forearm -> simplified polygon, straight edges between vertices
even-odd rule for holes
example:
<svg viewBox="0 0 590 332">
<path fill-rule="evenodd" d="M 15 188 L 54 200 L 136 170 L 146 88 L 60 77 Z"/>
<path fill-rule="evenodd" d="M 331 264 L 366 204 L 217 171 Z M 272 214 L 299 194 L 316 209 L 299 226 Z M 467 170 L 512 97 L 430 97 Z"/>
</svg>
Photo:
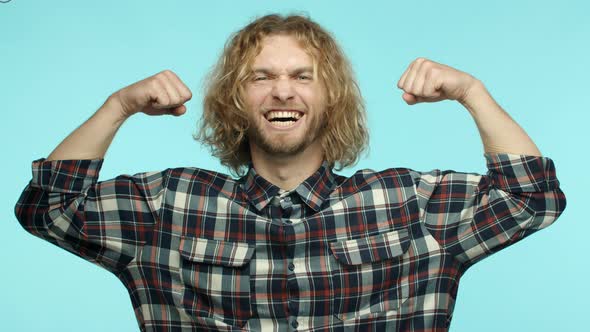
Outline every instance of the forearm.
<svg viewBox="0 0 590 332">
<path fill-rule="evenodd" d="M 122 116 L 120 103 L 111 96 L 105 102 L 98 111 L 62 141 L 45 160 L 49 160 L 95 159 L 104 157 L 116 133 L 126 118 Z"/>
<path fill-rule="evenodd" d="M 461 102 L 467 109 L 474 119 L 480 134 L 483 144 L 485 152 L 490 153 L 509 153 L 536 156 L 541 156 L 541 153 L 535 144 L 522 128 L 498 105 L 481 82 L 477 81 L 473 88 L 465 99 Z"/>
</svg>

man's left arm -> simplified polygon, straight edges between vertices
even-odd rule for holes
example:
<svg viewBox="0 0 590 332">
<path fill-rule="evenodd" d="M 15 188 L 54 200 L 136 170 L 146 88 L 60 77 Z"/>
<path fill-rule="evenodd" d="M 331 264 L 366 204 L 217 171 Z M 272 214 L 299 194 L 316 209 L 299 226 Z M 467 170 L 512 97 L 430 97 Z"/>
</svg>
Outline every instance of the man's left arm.
<svg viewBox="0 0 590 332">
<path fill-rule="evenodd" d="M 444 249 L 467 267 L 497 251 L 553 223 L 564 211 L 566 204 L 565 195 L 561 190 L 555 172 L 555 167 L 551 159 L 543 156 L 522 128 L 494 101 L 481 82 L 468 74 L 438 63 L 421 58 L 413 62 L 402 76 L 397 86 L 405 92 L 402 98 L 410 105 L 422 102 L 434 102 L 444 100 L 456 100 L 466 107 L 476 122 L 483 142 L 488 170 L 486 175 L 459 172 L 434 170 L 430 172 L 412 172 L 415 180 L 421 219 L 428 230 Z"/>
<path fill-rule="evenodd" d="M 508 153 L 535 156 L 541 156 L 541 153 L 535 144 L 526 133 L 496 102 L 489 93 L 481 81 L 466 73 L 424 58 L 417 58 L 408 68 L 398 82 L 398 87 L 404 91 L 403 99 L 410 105 L 422 102 L 435 102 L 443 100 L 455 100 L 462 104 L 467 109 L 474 119 L 478 128 L 486 153 Z"/>
</svg>

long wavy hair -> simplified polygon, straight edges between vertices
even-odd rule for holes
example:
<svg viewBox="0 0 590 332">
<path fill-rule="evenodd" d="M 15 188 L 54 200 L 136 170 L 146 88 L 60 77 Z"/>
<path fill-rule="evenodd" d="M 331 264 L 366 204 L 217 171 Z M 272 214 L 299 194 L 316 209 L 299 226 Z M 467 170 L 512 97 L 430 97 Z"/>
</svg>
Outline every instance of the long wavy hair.
<svg viewBox="0 0 590 332">
<path fill-rule="evenodd" d="M 203 112 L 198 133 L 193 135 L 194 139 L 208 145 L 212 154 L 220 159 L 221 164 L 227 167 L 237 176 L 241 176 L 247 171 L 246 167 L 251 161 L 247 131 L 250 125 L 242 97 L 244 92 L 245 85 L 250 77 L 252 64 L 262 48 L 262 41 L 266 36 L 281 34 L 293 36 L 313 59 L 314 67 L 327 90 L 326 127 L 321 138 L 324 157 L 330 167 L 339 170 L 357 163 L 362 152 L 368 148 L 368 132 L 364 102 L 350 64 L 339 46 L 331 35 L 319 25 L 307 17 L 296 15 L 284 16 L 274 14 L 260 17 L 232 35 L 228 40 L 218 61 L 204 81 L 204 89 Z"/>
</svg>

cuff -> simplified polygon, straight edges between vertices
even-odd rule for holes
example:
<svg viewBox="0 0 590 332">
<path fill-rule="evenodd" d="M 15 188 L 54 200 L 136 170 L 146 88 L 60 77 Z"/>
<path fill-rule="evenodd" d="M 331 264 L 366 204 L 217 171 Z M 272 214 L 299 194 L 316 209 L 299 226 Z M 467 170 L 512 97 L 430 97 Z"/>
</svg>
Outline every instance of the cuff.
<svg viewBox="0 0 590 332">
<path fill-rule="evenodd" d="M 505 153 L 483 153 L 486 159 L 488 171 L 487 175 L 491 178 L 492 185 L 503 190 L 511 192 L 544 192 L 553 190 L 559 187 L 559 182 L 555 174 L 555 168 L 553 160 L 547 157 Z"/>
<path fill-rule="evenodd" d="M 104 160 L 103 158 L 97 159 L 73 160 L 56 160 L 46 161 L 46 157 L 32 161 L 32 176 L 31 186 L 40 188 L 46 191 L 52 192 L 75 193 L 81 192 L 86 188 L 96 183 Z"/>
</svg>

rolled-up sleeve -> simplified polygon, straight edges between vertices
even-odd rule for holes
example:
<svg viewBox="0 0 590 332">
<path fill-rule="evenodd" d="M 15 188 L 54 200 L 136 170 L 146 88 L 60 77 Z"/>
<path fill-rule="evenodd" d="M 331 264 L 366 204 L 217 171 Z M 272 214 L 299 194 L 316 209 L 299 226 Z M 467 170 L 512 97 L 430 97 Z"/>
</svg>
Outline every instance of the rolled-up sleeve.
<svg viewBox="0 0 590 332">
<path fill-rule="evenodd" d="M 437 169 L 429 172 L 420 172 L 412 171 L 415 180 L 421 219 L 428 230 L 444 249 L 452 255 L 466 267 L 504 248 L 553 223 L 563 212 L 566 206 L 566 198 L 559 185 L 553 160 L 547 157 L 522 155 L 505 153 L 484 153 L 488 170 L 486 175 Z"/>
<path fill-rule="evenodd" d="M 155 226 L 158 222 L 167 171 L 138 173 L 134 175 L 120 175 L 113 179 L 99 182 L 98 177 L 104 159 L 70 160 L 57 160 L 47 161 L 42 158 L 32 162 L 32 178 L 21 194 L 15 206 L 15 215 L 22 226 L 31 233 L 115 273 L 126 267 L 137 255 L 138 251 L 150 238 Z"/>
</svg>

